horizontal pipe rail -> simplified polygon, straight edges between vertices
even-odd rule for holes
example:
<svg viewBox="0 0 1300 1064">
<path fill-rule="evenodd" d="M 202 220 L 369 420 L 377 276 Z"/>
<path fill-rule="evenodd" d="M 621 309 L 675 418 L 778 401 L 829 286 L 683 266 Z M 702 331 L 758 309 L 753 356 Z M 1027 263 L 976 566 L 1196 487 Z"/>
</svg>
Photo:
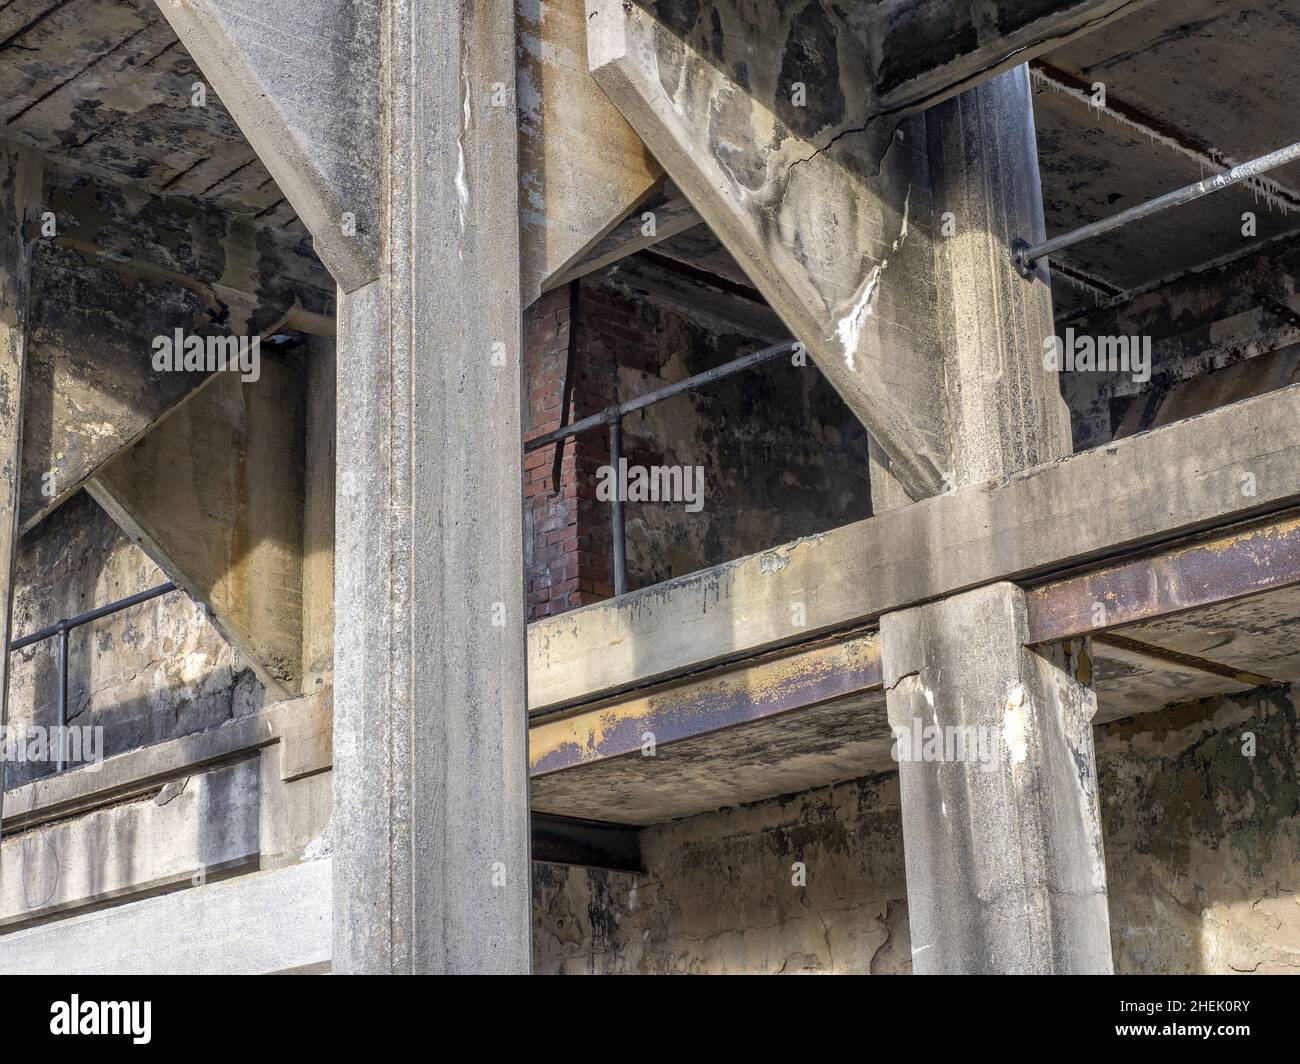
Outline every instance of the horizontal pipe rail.
<svg viewBox="0 0 1300 1064">
<path fill-rule="evenodd" d="M 1034 262 L 1079 243 L 1099 236 L 1175 206 L 1187 203 L 1291 162 L 1300 160 L 1300 141 L 1134 207 L 1113 216 L 1082 227 L 1031 247 L 1023 238 L 1017 238 L 1012 244 L 1012 258 L 1018 271 L 1025 277 L 1030 276 Z"/>
<path fill-rule="evenodd" d="M 168 582 L 150 589 L 91 610 L 67 619 L 63 619 L 22 638 L 9 642 L 9 651 L 13 652 L 38 642 L 69 631 L 104 617 L 178 589 L 174 582 Z"/>
<path fill-rule="evenodd" d="M 611 422 L 624 416 L 682 393 L 696 389 L 797 350 L 798 342 L 791 340 L 761 349 L 722 365 L 676 382 L 663 388 L 609 408 L 526 442 L 524 448 L 525 452 L 531 452 L 566 438 Z"/>
</svg>

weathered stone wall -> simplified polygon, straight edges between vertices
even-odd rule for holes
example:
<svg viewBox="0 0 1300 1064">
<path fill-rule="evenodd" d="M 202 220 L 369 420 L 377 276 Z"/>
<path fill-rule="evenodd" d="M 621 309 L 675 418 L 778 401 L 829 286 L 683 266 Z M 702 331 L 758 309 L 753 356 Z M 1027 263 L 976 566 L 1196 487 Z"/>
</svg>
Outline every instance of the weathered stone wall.
<svg viewBox="0 0 1300 1064">
<path fill-rule="evenodd" d="M 103 756 L 210 728 L 261 706 L 263 690 L 248 668 L 187 596 L 176 591 L 75 630 L 69 640 L 69 724 L 103 726 Z M 83 491 L 57 510 L 22 541 L 16 564 L 13 627 L 16 639 L 57 621 L 161 584 L 166 576 Z M 9 690 L 9 722 L 14 728 L 34 724 L 50 727 L 57 722 L 57 639 L 49 639 L 14 653 Z M 6 787 L 13 787 L 53 772 L 53 763 L 16 762 L 8 765 Z"/>
<path fill-rule="evenodd" d="M 1300 288 L 1300 253 L 1294 249 L 1263 253 L 1182 278 L 1119 304 L 1088 309 L 1056 322 L 1056 334 L 1064 340 L 1071 329 L 1076 337 L 1127 337 L 1151 342 L 1150 380 L 1136 380 L 1131 372 L 1061 372 L 1061 390 L 1072 412 L 1075 450 L 1101 445 L 1118 436 L 1126 436 L 1300 380 L 1300 319 L 1292 305 Z"/>
<path fill-rule="evenodd" d="M 1209 699 L 1098 728 L 1097 747 L 1108 871 L 1113 953 L 1117 972 L 1182 973 L 1280 973 L 1300 969 L 1300 735 L 1293 689 L 1260 690 L 1246 695 Z M 1254 756 L 1246 756 L 1248 735 L 1254 736 Z"/>
<path fill-rule="evenodd" d="M 911 967 L 897 778 L 890 773 L 643 830 L 644 876 L 537 865 L 534 875 L 535 970 L 562 973 L 906 973 Z M 1278 972 L 1300 967 L 1300 735 L 1292 690 L 1272 689 L 1184 705 L 1099 727 L 1097 735 L 1114 959 L 1119 973 Z M 806 887 L 793 886 L 794 862 L 805 864 Z M 1243 756 L 1243 735 L 1255 735 L 1255 756 Z"/>
</svg>

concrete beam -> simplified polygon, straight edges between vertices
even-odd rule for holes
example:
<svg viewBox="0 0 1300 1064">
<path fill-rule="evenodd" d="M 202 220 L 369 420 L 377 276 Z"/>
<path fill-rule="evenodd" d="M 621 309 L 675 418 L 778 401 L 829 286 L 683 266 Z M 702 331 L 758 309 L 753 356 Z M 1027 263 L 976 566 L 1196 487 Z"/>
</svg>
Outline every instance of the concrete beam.
<svg viewBox="0 0 1300 1064">
<path fill-rule="evenodd" d="M 1112 969 L 1099 803 L 1091 733 L 1096 704 L 1086 639 L 1036 652 L 1025 649 L 1029 628 L 1022 590 L 1000 582 L 931 604 L 885 615 L 880 624 L 890 727 L 897 743 L 913 965 L 916 974 L 1031 973 L 1109 974 Z"/>
<path fill-rule="evenodd" d="M 260 765 L 256 756 L 181 778 L 140 799 L 95 810 L 83 816 L 27 829 L 3 840 L 4 875 L 0 885 L 0 926 L 26 924 L 95 905 L 196 883 L 257 865 L 259 854 Z"/>
<path fill-rule="evenodd" d="M 14 568 L 19 532 L 19 509 L 26 366 L 28 357 L 32 241 L 38 225 L 42 164 L 38 156 L 0 145 L 0 612 L 0 646 L 7 647 L 10 640 Z M 0 725 L 6 724 L 9 680 L 9 655 L 3 652 L 0 663 Z M 0 763 L 0 796 L 4 789 L 4 766 Z"/>
<path fill-rule="evenodd" d="M 305 382 L 301 367 L 263 356 L 260 380 L 243 384 L 236 373 L 216 373 L 211 384 L 88 482 L 87 490 L 109 514 L 189 594 L 208 608 L 211 621 L 244 656 L 274 697 L 289 697 L 301 690 L 303 641 L 303 527 Z"/>
<path fill-rule="evenodd" d="M 328 972 L 330 960 L 330 860 L 319 860 L 212 883 L 8 934 L 0 951 L 0 972 L 7 974 L 268 974 L 278 972 Z"/>
<path fill-rule="evenodd" d="M 267 336 L 279 330 L 332 334 L 335 287 L 308 248 L 203 205 L 183 205 L 73 171 L 49 167 L 41 190 L 40 211 L 47 212 L 33 245 L 32 298 L 20 518 L 25 533 L 77 491 L 86 480 L 194 394 L 208 378 L 205 373 L 159 372 L 153 366 L 153 336 L 171 336 L 178 327 L 188 335 Z"/>
<path fill-rule="evenodd" d="M 577 261 L 553 275 L 544 285 L 544 290 L 549 290 L 607 267 L 629 256 L 702 224 L 702 220 L 682 194 L 673 189 L 653 197 L 638 207 Z"/>
<path fill-rule="evenodd" d="M 1031 3 L 1024 0 L 993 0 L 978 7 L 956 0 L 885 0 L 865 12 L 865 31 L 872 43 L 874 85 L 882 111 L 904 113 L 924 109 L 962 92 L 973 85 L 1147 6 L 1153 0 L 1049 0 Z"/>
<path fill-rule="evenodd" d="M 621 689 L 858 625 L 891 611 L 999 580 L 1024 580 L 1300 504 L 1300 386 L 1291 386 L 1132 438 L 925 501 L 529 626 L 530 707 L 535 711 L 594 699 Z"/>
<path fill-rule="evenodd" d="M 1149 556 L 1126 560 L 1049 583 L 1027 592 L 1030 643 L 1036 645 L 1103 631 L 1300 584 L 1300 518 L 1293 515 L 1257 523 Z"/>
<path fill-rule="evenodd" d="M 588 0 L 588 58 L 595 78 L 823 372 L 892 459 L 897 477 L 916 498 L 942 491 L 950 462 L 937 333 L 931 208 L 924 120 L 876 119 L 869 41 L 845 20 L 816 4 L 758 9 L 735 0 L 696 4 L 673 0 L 650 7 Z"/>
<path fill-rule="evenodd" d="M 521 315 L 518 208 L 518 118 L 512 99 L 502 105 L 494 85 L 515 85 L 515 19 L 512 5 L 445 6 L 393 0 L 385 6 L 383 158 L 390 160 L 381 193 L 383 276 L 341 299 L 339 323 L 334 786 L 334 961 L 342 972 L 528 972 L 531 954 L 521 474 Z"/>
<path fill-rule="evenodd" d="M 615 3 L 587 0 L 588 59 L 596 79 L 888 455 L 892 474 L 913 499 L 951 487 L 953 446 L 962 426 L 947 424 L 936 290 L 935 244 L 942 244 L 949 206 L 932 197 L 925 118 L 903 118 L 1138 5 L 1144 0 L 1069 0 L 1029 5 L 1012 0 L 984 5 L 976 12 L 956 0 L 861 5 L 851 11 L 814 3 L 774 8 L 728 0 Z M 997 184 L 998 193 L 1012 191 L 1018 177 Z M 978 217 L 956 219 L 973 233 Z M 950 291 L 965 292 L 955 277 Z"/>
<path fill-rule="evenodd" d="M 519 144 L 522 301 L 528 307 L 542 291 L 570 280 L 575 263 L 590 260 L 598 244 L 662 182 L 663 170 L 588 73 L 584 0 L 525 0 L 517 5 L 517 96 L 519 103 Z"/>
<path fill-rule="evenodd" d="M 311 234 L 317 252 L 343 291 L 352 291 L 379 276 L 378 153 L 380 31 L 378 5 L 371 0 L 156 0 L 158 6 Z"/>
<path fill-rule="evenodd" d="M 880 651 L 874 632 L 687 680 L 643 694 L 638 692 L 577 713 L 534 723 L 529 732 L 531 772 L 534 779 L 596 761 L 642 753 L 647 733 L 653 736 L 656 748 L 722 729 L 880 688 L 881 682 Z"/>
<path fill-rule="evenodd" d="M 1054 332 L 1050 277 L 1044 264 L 1027 280 L 1012 266 L 1009 249 L 1017 237 L 1034 241 L 1045 239 L 1030 80 L 1024 65 L 986 80 L 927 112 L 934 209 L 951 218 L 951 233 L 936 244 L 936 273 L 951 446 L 950 488 L 964 486 L 1062 458 L 1073 451 L 1069 411 L 1061 396 L 1057 371 L 1044 368 L 1045 342 Z"/>
</svg>

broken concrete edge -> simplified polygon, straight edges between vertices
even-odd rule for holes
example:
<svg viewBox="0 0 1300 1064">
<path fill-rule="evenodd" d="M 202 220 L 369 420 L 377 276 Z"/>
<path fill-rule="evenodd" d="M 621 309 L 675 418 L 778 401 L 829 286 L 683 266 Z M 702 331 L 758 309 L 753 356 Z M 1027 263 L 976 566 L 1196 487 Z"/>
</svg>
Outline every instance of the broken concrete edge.
<svg viewBox="0 0 1300 1064">
<path fill-rule="evenodd" d="M 377 151 L 363 140 L 316 145 L 306 142 L 288 113 L 294 101 L 281 98 L 255 64 L 249 50 L 236 41 L 228 14 L 223 18 L 218 1 L 198 0 L 183 4 L 156 0 L 157 6 L 210 84 L 214 87 L 248 141 L 310 233 L 318 255 L 343 291 L 350 292 L 379 277 Z M 339 72 L 322 62 L 320 94 L 344 93 L 350 106 L 337 108 L 354 118 L 331 126 L 337 137 L 356 138 L 378 124 L 377 71 L 372 86 L 353 84 L 346 77 L 337 84 L 325 83 L 326 76 Z M 336 164 L 345 158 L 354 162 L 352 187 L 343 187 Z M 362 54 L 345 56 L 340 62 L 366 69 L 367 58 Z M 356 118 L 373 97 L 375 113 L 365 121 Z M 337 1 L 333 7 L 347 14 L 353 5 Z M 345 232 L 347 215 L 352 215 L 354 236 Z M 283 20 L 287 13 L 273 12 L 267 19 Z M 378 20 L 377 7 L 362 14 Z M 321 99 L 314 104 L 323 110 L 331 106 Z M 362 50 L 358 41 L 351 41 L 354 51 Z"/>
<path fill-rule="evenodd" d="M 1300 385 L 1294 385 L 997 480 L 975 485 L 613 599 L 532 623 L 529 627 L 529 699 L 531 712 L 558 709 L 870 621 L 885 613 L 1000 580 L 1023 581 L 1285 509 L 1300 502 L 1300 426 L 1295 419 Z M 1241 493 L 1245 473 L 1250 473 L 1253 495 Z"/>
</svg>

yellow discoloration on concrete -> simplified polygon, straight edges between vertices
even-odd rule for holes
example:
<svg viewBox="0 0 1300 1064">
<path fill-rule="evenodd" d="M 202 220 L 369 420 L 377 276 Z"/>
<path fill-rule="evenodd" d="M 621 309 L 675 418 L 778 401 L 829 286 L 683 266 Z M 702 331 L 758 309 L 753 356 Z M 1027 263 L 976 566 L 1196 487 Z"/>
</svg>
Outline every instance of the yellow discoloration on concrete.
<svg viewBox="0 0 1300 1064">
<path fill-rule="evenodd" d="M 876 669 L 878 677 L 879 654 L 878 635 L 869 632 L 838 643 L 788 653 L 774 659 L 713 672 L 704 678 L 677 683 L 531 726 L 529 740 L 530 766 L 535 767 L 562 750 L 577 748 L 584 763 L 639 749 L 642 726 L 648 731 L 664 712 L 672 709 L 701 722 L 701 731 L 709 730 L 708 721 L 717 698 L 735 699 L 745 697 L 757 708 L 777 701 L 794 702 L 785 708 L 798 708 L 797 691 L 810 688 L 828 676 L 844 671 L 861 674 Z M 616 728 L 625 730 L 626 748 L 607 750 L 603 745 Z"/>
</svg>

